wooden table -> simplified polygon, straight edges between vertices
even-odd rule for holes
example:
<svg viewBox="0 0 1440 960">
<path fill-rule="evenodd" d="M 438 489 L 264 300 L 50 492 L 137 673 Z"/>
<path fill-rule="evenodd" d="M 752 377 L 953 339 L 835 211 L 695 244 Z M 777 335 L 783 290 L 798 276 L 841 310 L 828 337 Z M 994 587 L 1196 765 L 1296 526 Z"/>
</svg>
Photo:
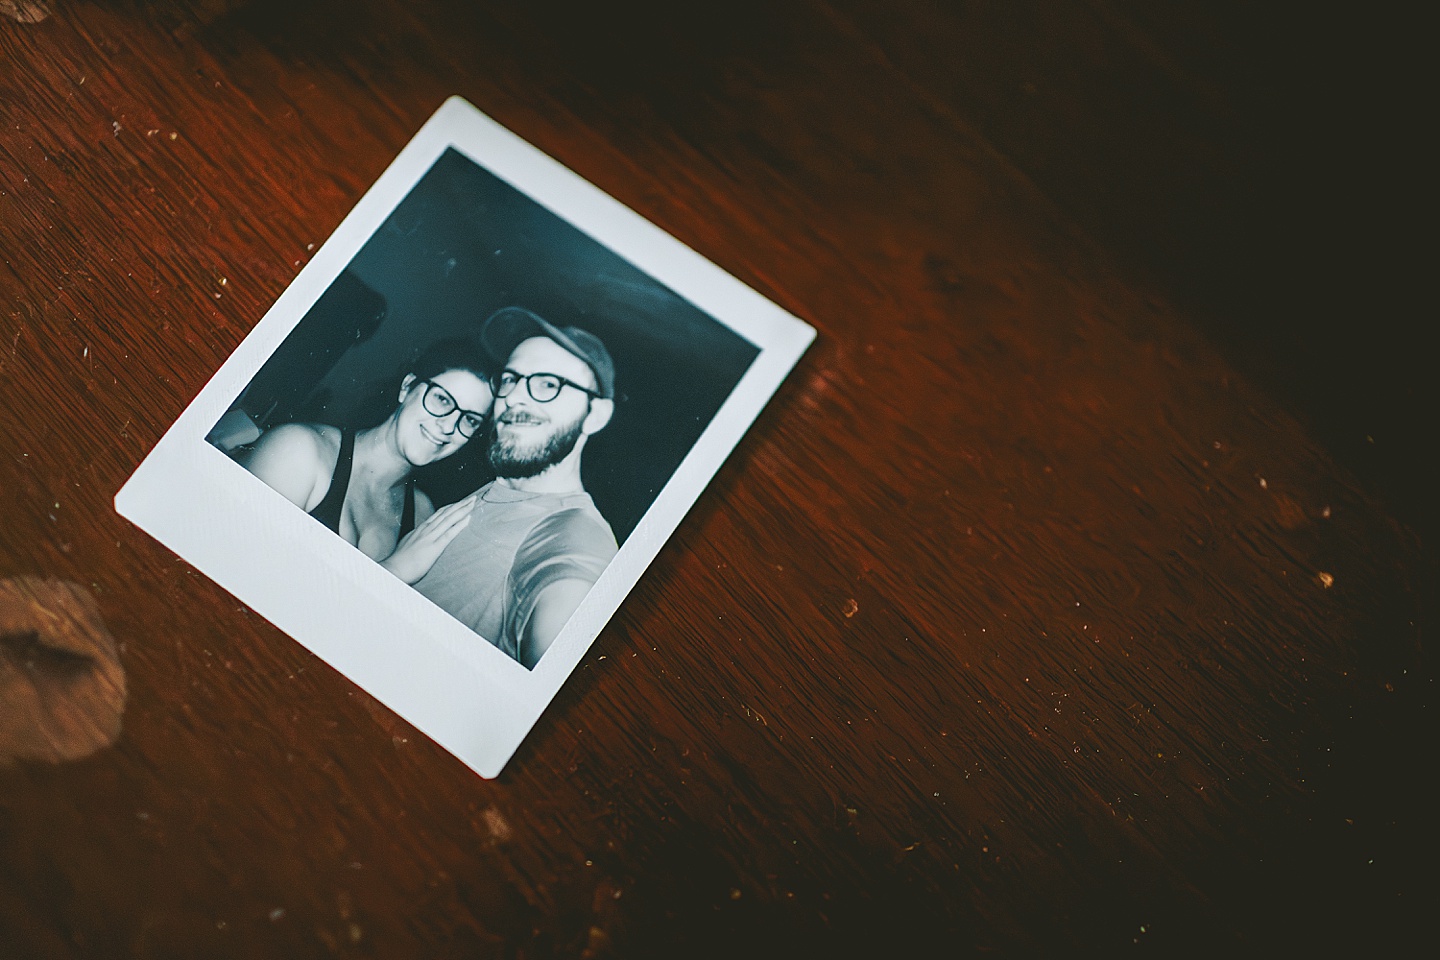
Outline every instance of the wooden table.
<svg viewBox="0 0 1440 960">
<path fill-rule="evenodd" d="M 1185 284 L 1184 220 L 1153 213 L 1160 199 L 1223 180 L 1244 144 L 1183 112 L 1213 90 L 1191 83 L 1182 42 L 1124 6 L 1051 2 L 998 11 L 837 1 L 679 13 L 669 6 L 208 0 L 194 3 L 8 2 L 0 5 L 0 575 L 0 957 L 548 957 L 1232 953 L 1401 947 L 1437 906 L 1430 779 L 1434 557 L 1284 405 L 1213 344 L 1245 341 Z M 497 781 L 484 781 L 113 512 L 113 493 L 429 113 L 457 93 L 819 329 L 818 340 Z M 1128 161 L 1159 173 L 1100 202 L 1113 168 L 1076 131 L 1112 129 L 1151 93 L 1159 156 Z M 1197 137 L 1215 164 L 1167 167 Z M 65 611 L 65 629 L 33 626 L 37 611 Z"/>
</svg>

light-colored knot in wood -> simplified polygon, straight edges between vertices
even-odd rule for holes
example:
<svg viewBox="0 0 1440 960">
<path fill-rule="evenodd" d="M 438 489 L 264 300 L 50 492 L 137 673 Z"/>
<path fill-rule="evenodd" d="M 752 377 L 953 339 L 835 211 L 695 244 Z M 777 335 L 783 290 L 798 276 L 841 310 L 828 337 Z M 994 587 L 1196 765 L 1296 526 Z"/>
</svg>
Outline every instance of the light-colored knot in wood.
<svg viewBox="0 0 1440 960">
<path fill-rule="evenodd" d="M 38 23 L 48 18 L 53 12 L 51 3 L 46 0 L 0 0 L 0 16 L 4 16 L 21 23 Z"/>
<path fill-rule="evenodd" d="M 113 743 L 119 737 L 126 696 L 125 674 L 114 642 L 89 591 L 77 584 L 59 580 L 22 577 L 0 580 L 0 766 L 19 760 L 58 762 L 81 759 Z"/>
</svg>

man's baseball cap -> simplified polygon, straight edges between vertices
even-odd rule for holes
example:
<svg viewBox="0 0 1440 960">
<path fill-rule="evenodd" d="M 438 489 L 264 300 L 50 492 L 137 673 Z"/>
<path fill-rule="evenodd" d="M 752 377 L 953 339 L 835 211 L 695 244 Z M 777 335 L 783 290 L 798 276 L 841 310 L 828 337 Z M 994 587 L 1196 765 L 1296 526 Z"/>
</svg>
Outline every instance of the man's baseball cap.
<svg viewBox="0 0 1440 960">
<path fill-rule="evenodd" d="M 614 363 L 604 343 L 594 334 L 575 326 L 557 327 L 528 309 L 511 305 L 496 311 L 481 325 L 481 340 L 485 347 L 499 363 L 504 364 L 519 343 L 534 336 L 548 337 L 586 363 L 593 371 L 600 394 L 607 399 L 614 399 Z"/>
</svg>

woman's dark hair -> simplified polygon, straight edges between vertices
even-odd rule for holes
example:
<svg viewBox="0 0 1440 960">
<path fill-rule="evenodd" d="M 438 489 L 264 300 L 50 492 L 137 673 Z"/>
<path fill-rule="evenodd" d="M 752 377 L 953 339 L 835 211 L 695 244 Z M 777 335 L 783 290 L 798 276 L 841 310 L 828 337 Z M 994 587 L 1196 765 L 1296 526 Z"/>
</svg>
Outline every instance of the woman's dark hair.
<svg viewBox="0 0 1440 960">
<path fill-rule="evenodd" d="M 492 362 L 478 344 L 466 337 L 452 337 L 437 341 L 419 353 L 407 370 L 419 379 L 428 380 L 449 370 L 464 370 L 472 373 L 488 384 L 492 382 L 494 370 Z"/>
<path fill-rule="evenodd" d="M 477 489 L 493 476 L 486 455 L 488 445 L 482 432 L 456 454 L 441 461 L 419 468 L 415 478 L 438 506 L 453 502 Z M 494 363 L 474 340 L 460 336 L 437 341 L 419 353 L 405 372 L 414 374 L 417 379 L 429 380 L 449 370 L 466 370 L 493 387 Z M 393 406 L 394 393 L 389 396 Z"/>
<path fill-rule="evenodd" d="M 464 370 L 472 373 L 487 384 L 493 384 L 493 363 L 475 341 L 465 337 L 453 337 L 436 341 L 414 356 L 410 362 L 393 369 L 393 373 L 367 381 L 356 393 L 356 399 L 341 418 L 316 416 L 312 419 L 354 429 L 362 429 L 381 423 L 397 409 L 396 389 L 408 373 L 420 380 L 429 380 L 449 370 Z"/>
</svg>

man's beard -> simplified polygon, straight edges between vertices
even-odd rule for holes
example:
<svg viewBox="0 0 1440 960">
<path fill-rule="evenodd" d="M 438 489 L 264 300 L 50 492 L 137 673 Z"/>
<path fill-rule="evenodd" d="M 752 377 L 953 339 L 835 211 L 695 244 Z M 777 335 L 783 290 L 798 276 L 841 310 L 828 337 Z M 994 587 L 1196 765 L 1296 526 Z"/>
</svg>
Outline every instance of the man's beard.
<svg viewBox="0 0 1440 960">
<path fill-rule="evenodd" d="M 569 425 L 555 430 L 547 437 L 524 445 L 516 438 L 502 439 L 500 435 L 500 421 L 494 423 L 488 455 L 490 464 L 499 478 L 520 479 L 533 477 L 563 460 L 572 452 L 582 434 L 584 419 L 583 415 Z"/>
</svg>

